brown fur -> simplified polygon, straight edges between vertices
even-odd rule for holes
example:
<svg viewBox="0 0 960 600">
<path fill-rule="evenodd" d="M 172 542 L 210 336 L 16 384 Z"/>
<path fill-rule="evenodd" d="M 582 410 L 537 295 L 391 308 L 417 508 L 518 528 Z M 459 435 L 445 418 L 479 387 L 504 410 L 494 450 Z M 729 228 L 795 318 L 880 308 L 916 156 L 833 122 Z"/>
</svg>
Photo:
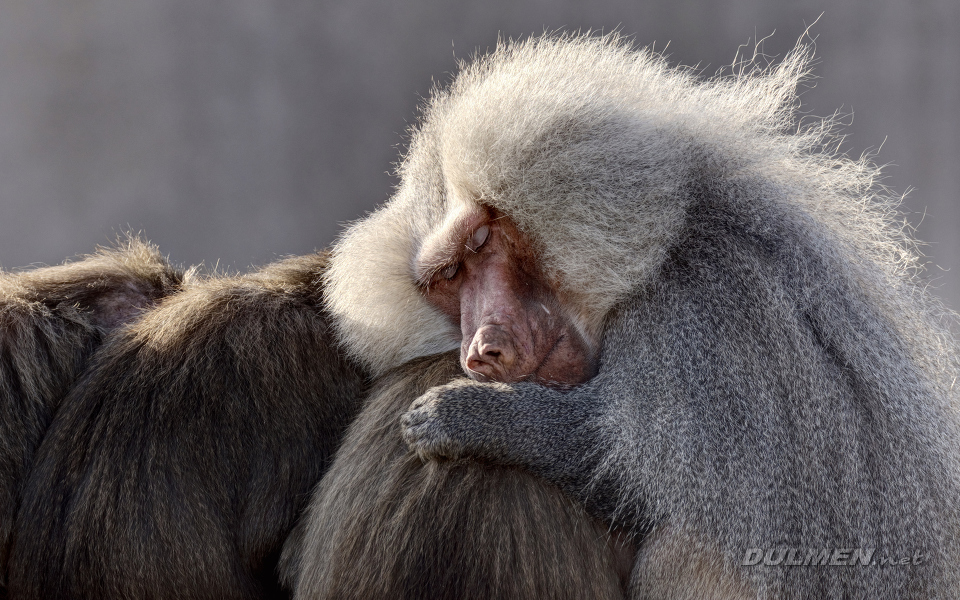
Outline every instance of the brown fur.
<svg viewBox="0 0 960 600">
<path fill-rule="evenodd" d="M 65 400 L 37 454 L 18 518 L 10 568 L 10 595 L 38 600 L 60 597 L 118 599 L 200 598 L 235 599 L 282 597 L 273 570 L 282 544 L 328 463 L 364 392 L 365 376 L 335 346 L 321 302 L 320 276 L 328 262 L 325 254 L 283 260 L 251 275 L 198 282 L 160 305 L 131 326 L 116 333 L 100 351 L 96 362 Z"/>
<path fill-rule="evenodd" d="M 447 382 L 460 373 L 455 354 L 419 359 L 384 376 L 349 431 L 332 467 L 320 484 L 305 517 L 285 548 L 281 566 L 298 598 L 453 600 L 504 598 L 556 599 L 623 598 L 625 579 L 617 567 L 631 568 L 632 551 L 556 488 L 522 470 L 466 460 L 424 463 L 407 449 L 401 438 L 398 420 L 413 399 L 432 386 Z"/>
<path fill-rule="evenodd" d="M 137 317 L 141 310 L 179 288 L 184 275 L 169 265 L 154 246 L 132 238 L 113 249 L 102 249 L 92 255 L 56 266 L 0 274 L 0 576 L 5 581 L 8 545 L 22 483 L 38 445 L 58 405 L 108 332 Z"/>
<path fill-rule="evenodd" d="M 746 600 L 758 598 L 758 591 L 738 572 L 727 564 L 720 548 L 709 540 L 707 536 L 677 531 L 668 526 L 663 526 L 646 538 L 638 553 L 630 587 L 630 600 Z"/>
</svg>

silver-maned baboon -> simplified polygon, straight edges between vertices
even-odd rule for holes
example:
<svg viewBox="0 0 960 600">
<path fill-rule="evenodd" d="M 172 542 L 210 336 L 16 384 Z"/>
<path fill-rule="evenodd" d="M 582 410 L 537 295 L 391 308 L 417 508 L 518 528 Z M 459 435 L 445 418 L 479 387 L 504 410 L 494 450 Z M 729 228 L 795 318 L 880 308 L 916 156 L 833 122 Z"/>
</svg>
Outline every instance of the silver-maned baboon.
<svg viewBox="0 0 960 600">
<path fill-rule="evenodd" d="M 9 570 L 10 596 L 20 598 L 152 599 L 171 598 L 246 599 L 283 596 L 274 570 L 282 544 L 328 463 L 364 392 L 366 376 L 337 349 L 322 304 L 321 278 L 328 256 L 317 254 L 281 261 L 250 275 L 197 281 L 112 336 L 99 350 L 95 361 L 64 400 L 36 456 L 16 523 Z"/>
<path fill-rule="evenodd" d="M 424 463 L 404 444 L 397 422 L 415 398 L 430 388 L 451 381 L 459 372 L 455 354 L 413 360 L 380 378 L 365 407 L 349 429 L 334 462 L 319 485 L 307 513 L 285 547 L 281 565 L 297 598 L 338 600 L 384 598 L 396 600 L 579 599 L 622 599 L 633 555 L 629 546 L 607 532 L 607 526 L 591 518 L 561 491 L 518 468 L 483 464 L 469 459 Z"/>
<path fill-rule="evenodd" d="M 581 500 L 591 513 L 643 536 L 630 585 L 633 598 L 959 598 L 960 590 L 960 442 L 957 399 L 958 347 L 943 321 L 950 318 L 915 275 L 919 257 L 872 163 L 836 154 L 831 120 L 798 126 L 796 88 L 808 68 L 809 49 L 801 46 L 775 67 L 744 67 L 708 81 L 613 38 L 546 36 L 509 44 L 464 67 L 448 89 L 433 94 L 400 169 L 401 184 L 391 202 L 351 228 L 337 244 L 328 275 L 329 306 L 347 349 L 378 373 L 418 356 L 459 348 L 467 378 L 428 391 L 403 418 L 404 437 L 423 458 L 475 456 L 494 463 L 523 466 Z"/>
<path fill-rule="evenodd" d="M 169 265 L 154 247 L 131 237 L 114 249 L 101 249 L 92 255 L 57 266 L 10 272 L 0 272 L 0 578 L 5 583 L 8 546 L 21 486 L 35 452 L 60 401 L 83 370 L 93 352 L 109 332 L 129 321 L 160 298 L 179 289 L 184 274 Z"/>
</svg>

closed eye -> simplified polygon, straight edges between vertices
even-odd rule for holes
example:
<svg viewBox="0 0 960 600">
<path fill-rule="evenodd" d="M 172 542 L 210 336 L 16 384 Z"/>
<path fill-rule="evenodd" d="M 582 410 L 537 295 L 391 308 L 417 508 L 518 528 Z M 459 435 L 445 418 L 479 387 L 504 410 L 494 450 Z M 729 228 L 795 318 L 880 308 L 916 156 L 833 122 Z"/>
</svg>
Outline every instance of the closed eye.
<svg viewBox="0 0 960 600">
<path fill-rule="evenodd" d="M 446 280 L 452 279 L 457 273 L 459 269 L 459 263 L 453 263 L 443 268 L 439 273 L 442 278 Z"/>
<path fill-rule="evenodd" d="M 483 225 L 476 230 L 471 237 L 466 247 L 473 252 L 478 252 L 483 246 L 489 238 L 490 229 L 489 225 Z"/>
</svg>

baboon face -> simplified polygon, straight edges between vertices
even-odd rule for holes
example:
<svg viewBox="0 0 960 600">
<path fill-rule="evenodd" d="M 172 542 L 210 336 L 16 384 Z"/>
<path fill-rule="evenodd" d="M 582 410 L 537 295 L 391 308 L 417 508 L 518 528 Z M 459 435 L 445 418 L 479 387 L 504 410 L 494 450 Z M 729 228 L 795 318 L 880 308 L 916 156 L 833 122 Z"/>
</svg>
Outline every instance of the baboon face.
<svg viewBox="0 0 960 600">
<path fill-rule="evenodd" d="M 486 207 L 472 206 L 447 219 L 444 227 L 425 244 L 416 264 L 416 277 L 426 299 L 461 326 L 461 366 L 474 380 L 507 382 L 530 381 L 556 386 L 573 385 L 587 380 L 593 373 L 593 353 L 559 295 L 540 269 L 534 247 L 529 238 L 506 216 Z"/>
</svg>

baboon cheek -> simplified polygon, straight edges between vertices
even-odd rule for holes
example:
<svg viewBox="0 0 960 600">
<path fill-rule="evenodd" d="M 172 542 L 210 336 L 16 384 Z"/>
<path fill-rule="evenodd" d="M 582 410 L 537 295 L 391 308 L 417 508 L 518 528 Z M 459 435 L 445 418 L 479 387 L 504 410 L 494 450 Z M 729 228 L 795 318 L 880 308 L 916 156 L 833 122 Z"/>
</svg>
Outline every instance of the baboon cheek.
<svg viewBox="0 0 960 600">
<path fill-rule="evenodd" d="M 534 380 L 544 385 L 562 387 L 583 383 L 595 375 L 596 369 L 590 348 L 570 322 L 565 324 L 553 348 L 535 372 Z"/>
</svg>

